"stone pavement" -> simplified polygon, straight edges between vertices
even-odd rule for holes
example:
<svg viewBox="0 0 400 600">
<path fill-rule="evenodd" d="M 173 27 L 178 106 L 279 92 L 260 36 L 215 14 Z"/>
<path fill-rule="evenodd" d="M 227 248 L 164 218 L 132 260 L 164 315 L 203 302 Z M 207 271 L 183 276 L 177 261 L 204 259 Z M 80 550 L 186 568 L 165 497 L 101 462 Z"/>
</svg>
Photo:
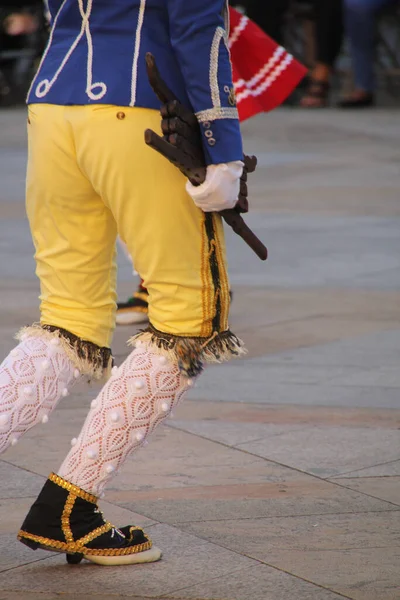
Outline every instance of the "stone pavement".
<svg viewBox="0 0 400 600">
<path fill-rule="evenodd" d="M 63 402 L 48 424 L 36 428 L 1 458 L 0 469 L 0 600 L 84 600 L 164 598 L 187 600 L 400 600 L 400 225 L 400 112 L 379 110 L 345 114 L 330 110 L 314 112 L 282 110 L 245 124 L 246 150 L 258 154 L 260 166 L 251 183 L 252 212 L 247 220 L 269 245 L 270 257 L 266 264 L 257 260 L 239 239 L 228 233 L 229 256 L 234 297 L 230 326 L 247 342 L 249 353 L 244 360 L 210 368 L 166 427 L 159 429 L 146 449 L 133 456 L 106 496 L 103 505 L 108 518 L 122 524 L 132 521 L 143 526 L 166 552 L 158 564 L 104 569 L 87 563 L 68 567 L 63 556 L 31 551 L 15 541 L 16 530 L 50 470 L 57 469 L 97 390 L 85 387 Z M 0 349 L 2 357 L 12 346 L 15 329 L 38 318 L 37 299 L 38 291 L 24 206 L 25 137 L 23 111 L 0 111 Z M 119 287 L 122 297 L 132 290 L 130 268 L 121 256 Z M 127 353 L 125 341 L 131 331 L 118 329 L 113 349 L 119 363 Z"/>
</svg>

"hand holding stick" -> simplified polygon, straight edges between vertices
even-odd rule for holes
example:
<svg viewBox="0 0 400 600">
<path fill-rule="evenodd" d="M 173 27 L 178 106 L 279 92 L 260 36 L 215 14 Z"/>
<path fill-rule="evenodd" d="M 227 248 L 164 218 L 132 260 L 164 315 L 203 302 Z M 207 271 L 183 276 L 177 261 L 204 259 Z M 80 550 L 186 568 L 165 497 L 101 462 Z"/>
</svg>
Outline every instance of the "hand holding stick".
<svg viewBox="0 0 400 600">
<path fill-rule="evenodd" d="M 149 82 L 162 104 L 160 111 L 162 118 L 161 126 L 164 136 L 160 136 L 151 129 L 145 131 L 145 143 L 161 154 L 173 164 L 190 180 L 193 185 L 200 185 L 206 179 L 206 168 L 201 138 L 200 126 L 194 114 L 180 103 L 161 77 L 152 54 L 146 53 L 146 65 Z M 243 173 L 241 178 L 238 202 L 234 208 L 220 211 L 221 216 L 244 241 L 248 244 L 261 260 L 266 260 L 268 255 L 267 249 L 247 225 L 239 213 L 248 212 L 247 187 L 247 174 L 254 172 L 257 162 L 256 157 L 245 155 L 243 159 L 244 163 Z"/>
</svg>

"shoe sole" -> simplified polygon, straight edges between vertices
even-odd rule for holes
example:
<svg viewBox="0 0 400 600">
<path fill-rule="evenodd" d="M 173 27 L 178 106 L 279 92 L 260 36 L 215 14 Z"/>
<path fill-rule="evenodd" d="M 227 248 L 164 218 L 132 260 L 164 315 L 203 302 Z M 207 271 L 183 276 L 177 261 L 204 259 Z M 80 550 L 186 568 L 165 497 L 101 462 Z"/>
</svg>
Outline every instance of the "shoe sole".
<svg viewBox="0 0 400 600">
<path fill-rule="evenodd" d="M 96 556 L 84 553 L 83 558 L 93 563 L 104 566 L 110 566 L 127 565 L 149 563 L 155 562 L 160 560 L 162 556 L 162 551 L 156 547 L 152 547 L 151 549 L 133 554 L 130 554 L 122 556 Z"/>
<path fill-rule="evenodd" d="M 162 551 L 158 547 L 153 547 L 148 550 L 125 555 L 115 556 L 102 556 L 80 553 L 70 553 L 66 552 L 66 556 L 68 564 L 79 564 L 83 558 L 95 564 L 106 566 L 112 566 L 147 563 L 155 562 L 161 559 L 162 555 Z M 65 553 L 65 550 L 60 550 L 53 547 L 18 536 L 19 541 L 33 550 L 41 549 L 52 552 L 59 553 Z"/>
<path fill-rule="evenodd" d="M 116 325 L 129 325 L 143 323 L 148 322 L 148 317 L 147 313 L 136 312 L 132 312 L 126 311 L 128 312 L 123 312 L 117 313 L 116 318 Z"/>
</svg>

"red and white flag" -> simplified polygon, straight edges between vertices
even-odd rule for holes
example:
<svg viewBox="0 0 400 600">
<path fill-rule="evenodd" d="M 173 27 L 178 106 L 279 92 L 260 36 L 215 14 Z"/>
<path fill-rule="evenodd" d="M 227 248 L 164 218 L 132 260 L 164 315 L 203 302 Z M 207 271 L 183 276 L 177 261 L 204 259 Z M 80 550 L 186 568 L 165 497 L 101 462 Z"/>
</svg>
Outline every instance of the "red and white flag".
<svg viewBox="0 0 400 600">
<path fill-rule="evenodd" d="M 239 115 L 241 122 L 261 112 L 270 111 L 282 104 L 306 74 L 308 70 L 290 54 L 267 35 L 252 20 L 230 7 L 230 24 L 229 47 L 231 55 L 233 74 L 233 78 Z"/>
</svg>

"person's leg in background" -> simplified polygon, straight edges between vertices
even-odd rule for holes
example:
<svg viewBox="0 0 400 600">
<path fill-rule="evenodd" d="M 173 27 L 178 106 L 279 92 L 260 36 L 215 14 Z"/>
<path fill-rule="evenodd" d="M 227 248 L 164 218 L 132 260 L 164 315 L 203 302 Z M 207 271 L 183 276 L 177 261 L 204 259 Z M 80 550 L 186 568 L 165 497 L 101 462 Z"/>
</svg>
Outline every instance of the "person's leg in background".
<svg viewBox="0 0 400 600">
<path fill-rule="evenodd" d="M 315 27 L 316 63 L 310 75 L 310 83 L 306 92 L 300 103 L 301 107 L 314 108 L 319 108 L 327 105 L 330 86 L 330 81 L 336 60 L 340 52 L 343 36 L 343 13 L 342 0 L 314 0 Z"/>
<path fill-rule="evenodd" d="M 377 16 L 380 10 L 393 3 L 393 0 L 344 0 L 345 20 L 345 29 L 350 45 L 350 49 L 354 75 L 355 88 L 351 96 L 338 103 L 341 108 L 359 108 L 371 106 L 374 102 L 374 92 L 375 88 L 374 69 L 376 22 Z"/>
<path fill-rule="evenodd" d="M 72 385 L 85 375 L 100 379 L 111 367 L 110 341 L 114 325 L 115 295 L 115 279 L 114 252 L 116 229 L 113 217 L 76 164 L 73 139 L 63 108 L 58 106 L 34 105 L 29 108 L 28 130 L 29 152 L 27 183 L 27 211 L 36 252 L 35 257 L 41 288 L 40 324 L 24 328 L 19 335 L 20 343 L 11 352 L 0 367 L 0 453 L 16 443 L 20 436 L 37 423 L 46 423 L 51 412 L 62 397 L 67 396 Z"/>
<path fill-rule="evenodd" d="M 165 420 L 200 373 L 205 362 L 218 362 L 242 353 L 242 343 L 228 329 L 229 292 L 222 225 L 219 215 L 201 212 L 186 193 L 184 176 L 162 157 L 144 144 L 143 129 L 159 129 L 158 111 L 110 106 L 88 107 L 74 107 L 74 136 L 78 164 L 111 212 L 149 292 L 149 315 L 151 326 L 132 340 L 133 350 L 119 368 L 115 368 L 111 377 L 92 404 L 82 429 L 57 473 L 50 476 L 22 526 L 19 539 L 32 546 L 45 538 L 45 546 L 84 556 L 95 563 L 117 564 L 159 560 L 161 553 L 139 528 L 116 530 L 96 510 L 97 498 L 123 465 L 130 454 L 141 446 L 158 424 Z M 87 503 L 78 510 L 73 510 L 78 498 Z M 49 507 L 54 520 L 49 522 Z M 59 539 L 67 539 L 60 548 Z"/>
<path fill-rule="evenodd" d="M 278 43 L 282 45 L 284 41 L 284 16 L 290 5 L 290 0 L 269 0 L 265 1 L 255 0 L 247 0 L 244 2 L 238 2 L 238 4 L 244 4 L 248 17 L 254 21 L 260 28 Z"/>
<path fill-rule="evenodd" d="M 136 289 L 130 297 L 125 301 L 120 301 L 117 304 L 116 319 L 116 325 L 130 325 L 144 323 L 148 322 L 148 291 L 143 285 L 143 280 L 139 277 L 139 283 Z M 132 266 L 134 278 L 138 274 L 134 268 L 132 258 L 126 245 L 119 237 L 118 240 L 118 246 L 126 257 Z"/>
</svg>

